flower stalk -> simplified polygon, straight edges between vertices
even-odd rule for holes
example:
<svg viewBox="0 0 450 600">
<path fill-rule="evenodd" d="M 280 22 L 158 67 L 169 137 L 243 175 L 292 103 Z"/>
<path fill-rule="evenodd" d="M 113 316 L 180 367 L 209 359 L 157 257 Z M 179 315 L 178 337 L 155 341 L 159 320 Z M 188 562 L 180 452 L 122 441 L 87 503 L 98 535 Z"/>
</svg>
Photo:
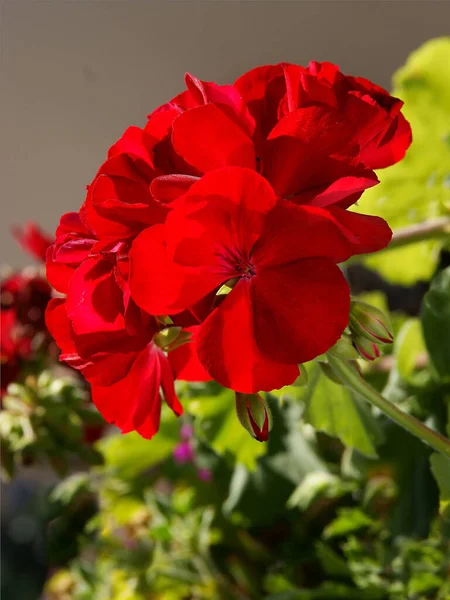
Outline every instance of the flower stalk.
<svg viewBox="0 0 450 600">
<path fill-rule="evenodd" d="M 327 355 L 329 364 L 335 373 L 347 387 L 364 399 L 374 405 L 388 416 L 399 425 L 431 447 L 436 451 L 445 455 L 450 458 L 450 440 L 444 436 L 437 432 L 432 430 L 413 416 L 401 410 L 385 398 L 369 385 L 347 362 L 336 357 L 329 353 Z"/>
</svg>

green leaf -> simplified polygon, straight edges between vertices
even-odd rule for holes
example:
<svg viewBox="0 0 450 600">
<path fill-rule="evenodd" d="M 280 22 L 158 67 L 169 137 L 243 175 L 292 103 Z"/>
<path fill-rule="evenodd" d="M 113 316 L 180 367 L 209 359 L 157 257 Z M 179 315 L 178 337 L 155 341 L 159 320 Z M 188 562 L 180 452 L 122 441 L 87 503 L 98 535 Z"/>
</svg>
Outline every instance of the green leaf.
<svg viewBox="0 0 450 600">
<path fill-rule="evenodd" d="M 450 380 L 450 267 L 448 267 L 433 280 L 430 288 L 424 298 L 422 312 L 422 324 L 425 341 L 432 362 L 437 372 L 442 379 L 446 380 Z"/>
<path fill-rule="evenodd" d="M 321 375 L 314 389 L 307 405 L 305 420 L 314 426 L 317 430 L 322 431 L 333 437 L 338 437 L 344 445 L 351 447 L 370 457 L 377 457 L 377 452 L 375 447 L 383 438 L 381 430 L 368 405 L 351 394 L 346 387 L 335 383 L 326 377 Z"/>
<path fill-rule="evenodd" d="M 230 513 L 236 509 L 255 524 L 272 523 L 278 518 L 286 516 L 285 506 L 295 487 L 307 474 L 327 471 L 327 466 L 317 454 L 314 445 L 314 438 L 300 420 L 300 407 L 294 403 L 286 403 L 280 407 L 277 402 L 273 402 L 273 418 L 274 422 L 267 446 L 267 454 L 257 460 L 256 469 L 251 472 L 241 465 L 237 465 L 231 481 L 229 495 L 223 507 L 225 513 Z"/>
<path fill-rule="evenodd" d="M 339 577 L 345 577 L 350 574 L 350 570 L 345 559 L 328 545 L 320 541 L 316 542 L 316 553 L 322 567 L 327 574 Z"/>
<path fill-rule="evenodd" d="M 241 425 L 238 420 L 235 407 L 235 394 L 230 390 L 223 390 L 218 395 L 200 396 L 183 402 L 188 412 L 196 417 L 196 429 L 201 437 L 220 455 L 232 455 L 235 461 L 242 464 L 250 469 L 254 468 L 258 457 L 264 455 L 267 450 L 267 444 L 256 441 Z"/>
<path fill-rule="evenodd" d="M 411 54 L 406 64 L 395 74 L 393 95 L 404 100 L 403 113 L 412 126 L 413 142 L 404 159 L 395 165 L 377 173 L 381 183 L 363 194 L 357 210 L 364 213 L 378 215 L 386 219 L 392 229 L 404 227 L 446 214 L 450 204 L 450 37 L 431 40 Z M 435 270 L 443 242 L 434 240 L 417 243 L 369 256 L 365 259 L 368 266 L 374 268 L 387 279 L 398 283 L 411 284 L 418 280 L 429 280 Z"/>
<path fill-rule="evenodd" d="M 97 443 L 97 447 L 104 456 L 106 466 L 114 468 L 119 476 L 125 479 L 133 478 L 167 458 L 172 452 L 179 441 L 179 433 L 180 423 L 170 409 L 163 407 L 160 430 L 151 440 L 145 439 L 135 432 L 123 435 L 115 435 L 102 439 Z"/>
<path fill-rule="evenodd" d="M 440 512 L 446 516 L 450 516 L 450 458 L 438 453 L 433 453 L 430 457 L 431 470 L 438 484 L 440 495 Z"/>
<path fill-rule="evenodd" d="M 337 476 L 331 473 L 324 471 L 314 471 L 306 475 L 289 499 L 287 504 L 289 508 L 297 507 L 303 510 L 307 510 L 313 503 L 325 498 L 338 498 L 349 492 L 354 490 L 356 486 L 353 482 L 344 482 Z"/>
<path fill-rule="evenodd" d="M 326 540 L 333 537 L 344 536 L 362 529 L 366 529 L 372 526 L 374 522 L 371 518 L 358 508 L 342 508 L 338 510 L 338 516 L 325 529 L 323 534 Z"/>
<path fill-rule="evenodd" d="M 417 357 L 426 350 L 422 332 L 421 324 L 419 320 L 414 318 L 406 321 L 400 330 L 395 341 L 394 348 L 394 352 L 396 356 L 396 366 L 401 376 L 405 381 L 409 381 L 411 377 L 416 369 Z"/>
<path fill-rule="evenodd" d="M 88 473 L 76 473 L 66 478 L 53 489 L 49 497 L 51 503 L 60 504 L 66 507 L 82 494 L 90 492 L 92 488 L 90 477 Z"/>
</svg>

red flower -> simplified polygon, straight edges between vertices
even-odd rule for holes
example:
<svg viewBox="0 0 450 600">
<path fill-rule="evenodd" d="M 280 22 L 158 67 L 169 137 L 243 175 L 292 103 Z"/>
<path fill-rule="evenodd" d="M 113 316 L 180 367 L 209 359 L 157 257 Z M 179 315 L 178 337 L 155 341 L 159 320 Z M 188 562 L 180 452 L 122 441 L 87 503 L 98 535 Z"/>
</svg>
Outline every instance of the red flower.
<svg viewBox="0 0 450 600">
<path fill-rule="evenodd" d="M 279 198 L 265 179 L 252 170 L 232 167 L 213 171 L 194 184 L 183 198 L 179 199 L 163 225 L 157 225 L 142 232 L 133 243 L 130 255 L 131 266 L 130 285 L 132 298 L 151 315 L 176 314 L 193 307 L 206 298 L 210 301 L 209 313 L 199 329 L 197 347 L 200 360 L 210 375 L 221 384 L 243 393 L 271 390 L 293 382 L 299 374 L 297 364 L 305 362 L 328 350 L 339 338 L 348 323 L 350 300 L 347 283 L 336 264 L 354 254 L 371 252 L 386 246 L 392 234 L 383 220 L 334 208 L 327 211 L 314 207 L 301 207 Z M 232 289 L 225 297 L 214 295 L 226 281 Z"/>
<path fill-rule="evenodd" d="M 30 222 L 23 227 L 13 227 L 12 232 L 21 247 L 27 252 L 41 262 L 45 261 L 47 248 L 53 243 L 53 240 L 48 236 L 34 223 Z"/>
<path fill-rule="evenodd" d="M 24 273 L 15 273 L 3 281 L 1 285 L 1 383 L 3 394 L 8 384 L 16 379 L 24 361 L 31 361 L 37 358 L 39 350 L 47 346 L 50 340 L 45 327 L 44 314 L 47 305 L 50 299 L 51 290 L 46 280 L 38 275 Z"/>
<path fill-rule="evenodd" d="M 178 416 L 184 412 L 175 392 L 174 379 L 180 374 L 183 379 L 205 380 L 210 379 L 200 365 L 192 348 L 193 344 L 189 343 L 167 353 L 152 341 L 152 329 L 148 328 L 146 333 L 134 349 L 124 333 L 121 341 L 118 336 L 101 336 L 99 341 L 103 343 L 103 349 L 97 348 L 98 352 L 79 354 L 87 349 L 83 342 L 83 336 L 77 336 L 67 315 L 66 300 L 59 298 L 54 298 L 47 309 L 47 325 L 62 351 L 61 359 L 80 371 L 91 385 L 92 400 L 107 422 L 116 424 L 124 433 L 136 430 L 145 438 L 150 438 L 159 430 L 162 396 Z M 179 373 L 177 367 L 180 363 L 183 367 L 183 374 Z"/>
<path fill-rule="evenodd" d="M 115 424 L 125 432 L 136 430 L 145 437 L 151 437 L 158 430 L 161 406 L 161 389 L 166 401 L 178 415 L 183 411 L 174 391 L 174 378 L 178 373 L 184 378 L 208 378 L 192 351 L 193 343 L 189 343 L 169 353 L 175 357 L 173 369 L 163 349 L 152 341 L 162 327 L 158 322 L 140 309 L 130 296 L 128 282 L 128 247 L 126 242 L 99 242 L 75 213 L 64 216 L 57 231 L 56 244 L 48 251 L 48 272 L 50 281 L 58 289 L 67 294 L 67 298 L 54 298 L 47 309 L 47 326 L 62 351 L 60 359 L 81 372 L 90 384 L 94 403 L 107 421 Z"/>
<path fill-rule="evenodd" d="M 131 238 L 150 225 L 164 222 L 171 202 L 184 193 L 203 173 L 225 166 L 239 166 L 255 169 L 269 180 L 277 193 L 298 203 L 326 206 L 338 203 L 345 207 L 355 202 L 364 190 L 378 182 L 374 173 L 362 161 L 360 143 L 367 144 L 367 136 L 375 131 L 372 121 L 364 114 L 365 121 L 353 119 L 353 110 L 343 110 L 334 101 L 327 104 L 325 97 L 312 104 L 307 100 L 297 105 L 291 97 L 282 65 L 272 67 L 262 67 L 245 75 L 233 86 L 220 86 L 186 75 L 187 90 L 153 112 L 144 129 L 130 127 L 112 148 L 89 188 L 86 201 L 81 210 L 83 220 L 99 239 L 121 240 Z M 291 65 L 286 65 L 286 69 L 304 69 Z M 376 118 L 378 136 L 381 126 Z M 322 85 L 328 90 L 331 84 Z"/>
<path fill-rule="evenodd" d="M 403 102 L 389 95 L 387 91 L 365 79 L 346 76 L 342 74 L 337 66 L 330 63 L 311 62 L 307 68 L 287 63 L 256 68 L 243 75 L 235 82 L 235 86 L 240 92 L 247 104 L 257 124 L 256 134 L 259 140 L 268 138 L 275 125 L 289 115 L 297 114 L 298 109 L 327 107 L 346 121 L 353 130 L 353 140 L 359 145 L 359 158 L 364 165 L 370 169 L 386 167 L 395 163 L 402 159 L 411 142 L 411 133 L 410 126 L 400 112 Z"/>
</svg>

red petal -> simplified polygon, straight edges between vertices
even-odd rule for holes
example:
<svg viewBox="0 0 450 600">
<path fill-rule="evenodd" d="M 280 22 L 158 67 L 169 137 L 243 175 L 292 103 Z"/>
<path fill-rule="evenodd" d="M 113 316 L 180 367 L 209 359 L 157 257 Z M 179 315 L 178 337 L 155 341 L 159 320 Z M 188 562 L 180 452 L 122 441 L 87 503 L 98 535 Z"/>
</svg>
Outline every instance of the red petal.
<svg viewBox="0 0 450 600">
<path fill-rule="evenodd" d="M 276 195 L 268 182 L 253 170 L 236 167 L 225 167 L 206 174 L 198 182 L 194 184 L 169 215 L 167 221 L 167 241 L 169 252 L 177 263 L 189 266 L 209 266 L 224 274 L 225 279 L 235 276 L 234 268 L 231 272 L 228 263 L 233 262 L 230 252 L 236 258 L 248 257 L 263 228 L 266 216 L 275 205 L 277 201 Z"/>
<path fill-rule="evenodd" d="M 242 279 L 226 297 L 222 304 L 216 309 L 211 314 L 200 327 L 198 338 L 198 357 L 210 375 L 222 385 L 243 393 L 252 393 L 260 391 L 268 391 L 290 384 L 298 377 L 299 371 L 296 364 L 284 364 L 273 359 L 259 350 L 255 341 L 256 325 L 253 314 L 249 280 Z"/>
<path fill-rule="evenodd" d="M 222 282 L 224 279 L 208 269 L 191 269 L 177 265 L 170 259 L 165 243 L 165 227 L 161 225 L 156 225 L 142 232 L 133 242 L 130 253 L 130 288 L 132 297 L 139 306 L 152 315 L 160 315 L 175 314 L 183 311 L 196 303 Z"/>
<path fill-rule="evenodd" d="M 286 79 L 287 97 L 287 102 L 290 112 L 291 112 L 301 107 L 313 104 L 322 104 L 334 107 L 338 107 L 336 92 L 329 82 L 309 73 L 306 68 L 299 66 L 290 64 L 284 66 L 284 74 Z"/>
<path fill-rule="evenodd" d="M 75 333 L 79 335 L 99 332 L 118 331 L 125 329 L 123 314 L 124 309 L 122 292 L 116 282 L 114 277 L 113 264 L 108 260 L 101 257 L 94 257 L 86 260 L 80 265 L 72 277 L 70 283 L 67 301 L 67 310 L 69 317 L 72 322 Z"/>
<path fill-rule="evenodd" d="M 66 298 L 52 298 L 49 302 L 46 309 L 45 318 L 47 328 L 62 352 L 67 354 L 76 353 L 76 350 L 72 338 L 72 328 L 66 310 Z"/>
<path fill-rule="evenodd" d="M 23 228 L 17 227 L 13 227 L 12 231 L 15 238 L 23 249 L 29 253 L 35 258 L 40 261 L 45 261 L 47 248 L 53 243 L 53 239 L 48 236 L 34 223 L 31 222 L 26 224 Z"/>
<path fill-rule="evenodd" d="M 163 222 L 167 212 L 165 208 L 155 202 L 148 186 L 135 179 L 133 180 L 123 177 L 99 175 L 90 188 L 86 205 L 86 217 L 97 236 L 121 239 L 134 235 L 145 227 L 157 223 Z"/>
<path fill-rule="evenodd" d="M 341 262 L 356 254 L 364 254 L 378 250 L 386 246 L 390 240 L 392 234 L 386 222 L 382 218 L 354 213 L 335 207 L 328 210 L 309 206 L 298 206 L 288 201 L 280 200 L 275 208 L 267 217 L 264 229 L 253 250 L 252 260 L 257 269 L 282 265 L 304 258 L 313 257 L 327 257 L 336 262 Z"/>
<path fill-rule="evenodd" d="M 236 80 L 234 85 L 239 91 L 249 108 L 250 112 L 254 118 L 256 123 L 256 127 L 255 138 L 258 145 L 265 139 L 278 120 L 278 113 L 279 105 L 286 93 L 286 85 L 283 70 L 283 64 L 258 67 L 249 71 Z"/>
<path fill-rule="evenodd" d="M 154 198 L 158 201 L 164 203 L 169 203 L 186 193 L 189 189 L 199 178 L 191 175 L 174 174 L 172 175 L 166 175 L 155 178 L 152 182 L 151 187 L 151 191 Z"/>
<path fill-rule="evenodd" d="M 150 439 L 159 429 L 161 406 L 160 389 L 164 379 L 166 393 L 169 388 L 166 371 L 162 374 L 162 363 L 167 358 L 155 347 L 151 345 L 139 353 L 126 377 L 112 386 L 105 387 L 93 385 L 92 390 L 93 400 L 99 410 L 107 421 L 115 424 L 125 433 L 135 430 L 144 437 Z M 169 393 L 170 400 L 174 407 L 175 412 L 179 413 L 182 409 Z"/>
<path fill-rule="evenodd" d="M 66 294 L 68 291 L 68 287 L 72 276 L 76 269 L 67 265 L 54 262 L 53 257 L 53 245 L 47 250 L 46 271 L 47 280 L 54 289 L 61 293 Z"/>
<path fill-rule="evenodd" d="M 172 369 L 177 379 L 187 381 L 203 382 L 211 380 L 210 376 L 204 368 L 197 355 L 197 351 L 196 347 L 197 343 L 198 327 L 191 327 L 186 330 L 192 333 L 191 341 L 168 353 L 168 359 Z"/>
<path fill-rule="evenodd" d="M 256 160 L 253 143 L 250 137 L 244 133 L 236 123 L 226 115 L 224 111 L 213 104 L 208 104 L 187 111 L 177 117 L 173 124 L 172 143 L 177 153 L 188 163 L 201 172 L 205 172 L 217 168 L 230 165 L 254 168 Z"/>
<path fill-rule="evenodd" d="M 169 407 L 178 415 L 183 414 L 183 408 L 175 392 L 174 379 L 174 375 L 171 364 L 166 355 L 162 351 L 158 351 L 158 358 L 160 363 L 161 379 L 161 385 L 164 398 Z"/>
<path fill-rule="evenodd" d="M 211 103 L 217 104 L 235 123 L 251 136 L 255 127 L 255 123 L 249 112 L 245 102 L 236 88 L 230 85 L 220 85 L 210 82 L 204 82 L 188 73 L 185 76 L 185 82 L 192 99 L 190 108 Z"/>
<path fill-rule="evenodd" d="M 311 206 L 326 207 L 333 205 L 337 205 L 343 208 L 347 208 L 358 200 L 364 190 L 374 186 L 379 183 L 377 176 L 371 171 L 362 171 L 360 175 L 350 176 L 341 178 L 331 184 L 318 189 L 313 188 L 305 192 L 290 198 L 291 201 L 300 204 L 306 204 Z"/>
<path fill-rule="evenodd" d="M 108 159 L 122 154 L 126 154 L 132 159 L 135 164 L 135 168 L 145 177 L 149 180 L 153 177 L 155 172 L 153 152 L 154 141 L 148 133 L 139 127 L 133 126 L 127 129 L 122 136 L 110 149 L 108 153 Z M 101 167 L 99 173 L 103 172 Z"/>
<path fill-rule="evenodd" d="M 358 174 L 362 169 L 358 162 L 359 148 L 354 140 L 354 131 L 339 111 L 326 106 L 314 106 L 296 110 L 280 120 L 270 134 L 263 157 L 263 173 L 269 180 L 278 194 L 284 197 L 289 197 L 307 190 L 327 185 L 342 177 Z"/>
<path fill-rule="evenodd" d="M 372 143 L 368 144 L 361 152 L 362 160 L 372 168 L 377 169 L 384 168 L 394 164 L 403 159 L 412 141 L 412 134 L 410 125 L 401 112 L 392 123 L 388 130 L 380 141 L 376 140 Z"/>
<path fill-rule="evenodd" d="M 347 283 L 339 268 L 329 260 L 322 258 L 311 258 L 276 267 L 259 270 L 257 274 L 251 281 L 251 304 L 253 308 L 256 342 L 260 351 L 274 360 L 290 363 L 304 363 L 327 351 L 340 337 L 348 323 L 350 304 L 350 296 Z"/>
</svg>

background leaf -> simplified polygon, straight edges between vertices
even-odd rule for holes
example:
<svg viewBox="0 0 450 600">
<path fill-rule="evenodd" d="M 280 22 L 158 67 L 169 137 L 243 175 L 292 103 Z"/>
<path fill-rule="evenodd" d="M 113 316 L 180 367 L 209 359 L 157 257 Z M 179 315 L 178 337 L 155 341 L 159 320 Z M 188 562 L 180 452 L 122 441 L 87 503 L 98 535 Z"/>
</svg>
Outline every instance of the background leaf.
<svg viewBox="0 0 450 600">
<path fill-rule="evenodd" d="M 168 408 L 163 406 L 163 411 L 160 428 L 158 434 L 150 440 L 145 439 L 135 432 L 123 435 L 114 435 L 98 441 L 97 446 L 104 456 L 106 465 L 115 469 L 120 477 L 127 479 L 134 477 L 154 466 L 169 456 L 180 440 L 179 436 L 180 422 Z"/>
<path fill-rule="evenodd" d="M 370 457 L 377 457 L 376 445 L 383 440 L 382 432 L 368 405 L 352 395 L 346 387 L 337 384 L 321 374 L 307 404 L 305 415 L 305 420 L 318 430 L 326 433 L 331 436 L 339 438 L 344 445 L 351 447 Z"/>
<path fill-rule="evenodd" d="M 422 320 L 423 332 L 427 348 L 429 352 L 432 362 L 440 376 L 445 380 L 450 380 L 450 268 L 449 266 L 434 279 L 428 292 L 424 297 L 422 315 Z"/>
<path fill-rule="evenodd" d="M 364 213 L 375 214 L 386 219 L 392 229 L 403 227 L 448 213 L 450 206 L 450 37 L 429 41 L 411 55 L 405 65 L 395 74 L 393 94 L 404 101 L 403 113 L 411 124 L 413 135 L 413 142 L 405 157 L 401 162 L 378 173 L 381 183 L 364 193 L 357 210 Z M 436 267 L 443 241 L 426 241 L 368 256 L 365 260 L 367 265 L 375 269 L 388 280 L 399 283 L 411 284 L 418 280 L 426 280 L 431 277 Z"/>
</svg>

